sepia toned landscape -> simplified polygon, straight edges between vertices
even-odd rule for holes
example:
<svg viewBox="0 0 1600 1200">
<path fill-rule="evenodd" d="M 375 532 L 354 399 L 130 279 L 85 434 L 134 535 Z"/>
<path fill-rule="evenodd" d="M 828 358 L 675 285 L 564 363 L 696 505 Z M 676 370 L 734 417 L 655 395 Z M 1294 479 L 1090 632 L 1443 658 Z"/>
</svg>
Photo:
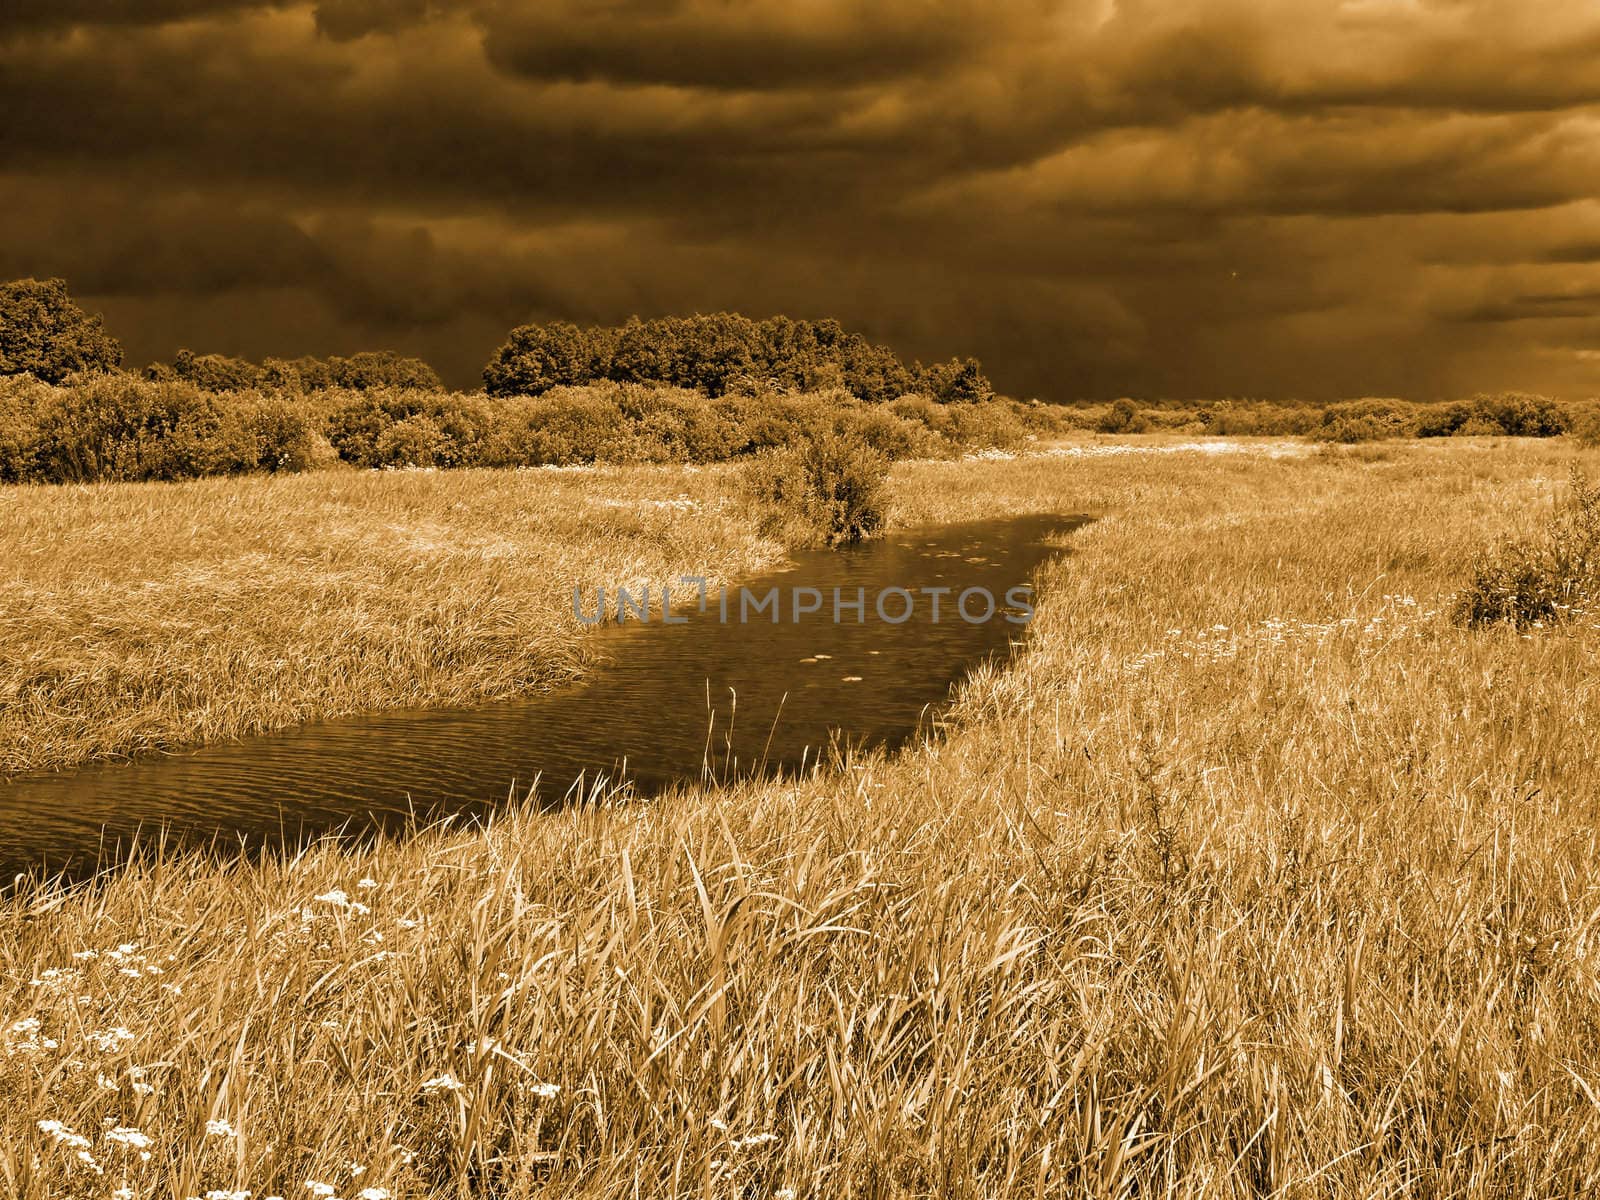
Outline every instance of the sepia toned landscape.
<svg viewBox="0 0 1600 1200">
<path fill-rule="evenodd" d="M 0 969 L 0 1196 L 29 1200 L 413 1200 L 520 1197 L 1552 1198 L 1600 1192 L 1600 359 L 1593 146 L 1600 20 L 1586 5 L 1461 2 L 918 5 L 170 0 L 143 7 L 75 0 L 0 13 L 0 97 L 13 154 L 0 177 Z"/>
</svg>

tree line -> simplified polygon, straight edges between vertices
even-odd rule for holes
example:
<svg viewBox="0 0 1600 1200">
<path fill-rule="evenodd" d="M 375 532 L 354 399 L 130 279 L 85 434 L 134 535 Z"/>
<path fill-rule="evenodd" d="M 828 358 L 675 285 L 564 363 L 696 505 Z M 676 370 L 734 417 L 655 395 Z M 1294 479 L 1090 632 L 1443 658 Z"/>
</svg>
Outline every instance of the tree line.
<svg viewBox="0 0 1600 1200">
<path fill-rule="evenodd" d="M 908 366 L 889 348 L 846 330 L 836 320 L 808 320 L 777 316 L 758 321 L 734 312 L 633 320 L 622 325 L 581 327 L 566 321 L 524 325 L 514 329 L 483 371 L 485 391 L 493 396 L 538 395 L 553 388 L 601 382 L 662 383 L 698 391 L 714 398 L 741 390 L 820 391 L 841 387 L 866 402 L 881 403 L 915 392 L 941 402 L 981 402 L 994 393 L 976 358 L 957 358 L 925 368 L 919 361 Z"/>
<path fill-rule="evenodd" d="M 957 357 L 931 366 L 903 362 L 893 350 L 845 329 L 835 320 L 808 320 L 777 316 L 758 321 L 734 312 L 632 320 L 620 326 L 581 326 L 563 321 L 518 326 L 483 368 L 484 391 L 492 397 L 539 396 L 553 388 L 606 382 L 663 385 L 693 390 L 714 399 L 735 393 L 846 391 L 869 403 L 884 403 L 912 393 L 943 403 L 982 402 L 994 395 L 977 359 Z M 78 372 L 115 371 L 122 367 L 122 347 L 104 328 L 101 316 L 84 312 L 70 299 L 65 281 L 24 279 L 0 284 L 0 375 L 27 374 L 56 385 Z M 425 361 L 385 350 L 344 357 L 268 358 L 259 363 L 232 356 L 181 349 L 171 362 L 152 363 L 141 373 L 152 382 L 181 381 L 209 391 L 279 390 L 305 392 L 390 389 L 444 390 L 440 378 Z"/>
</svg>

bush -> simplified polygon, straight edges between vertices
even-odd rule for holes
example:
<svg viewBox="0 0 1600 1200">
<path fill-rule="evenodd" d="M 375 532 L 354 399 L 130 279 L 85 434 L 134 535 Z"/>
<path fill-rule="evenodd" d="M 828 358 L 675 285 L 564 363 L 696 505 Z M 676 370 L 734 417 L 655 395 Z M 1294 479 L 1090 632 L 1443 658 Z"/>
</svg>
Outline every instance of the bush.
<svg viewBox="0 0 1600 1200">
<path fill-rule="evenodd" d="M 1474 414 L 1451 435 L 1459 437 L 1488 436 L 1503 436 L 1505 432 L 1504 428 L 1497 422 L 1482 415 Z"/>
<path fill-rule="evenodd" d="M 32 455 L 35 476 L 52 481 L 127 480 L 172 480 L 256 470 L 260 464 L 257 442 L 242 407 L 186 383 L 146 381 L 123 375 L 79 376 L 70 386 L 54 389 L 39 410 L 37 439 Z"/>
<path fill-rule="evenodd" d="M 947 362 L 916 370 L 916 389 L 942 403 L 981 403 L 989 400 L 995 395 L 991 383 L 983 374 L 978 360 L 970 358 L 952 358 Z"/>
<path fill-rule="evenodd" d="M 1498 426 L 1499 431 L 1509 436 L 1530 437 L 1556 437 L 1566 431 L 1569 421 L 1568 415 L 1554 400 L 1543 396 L 1514 392 L 1506 392 L 1493 395 L 1479 394 L 1471 400 L 1473 414 L 1488 423 Z"/>
<path fill-rule="evenodd" d="M 1472 419 L 1472 407 L 1466 403 L 1458 402 L 1450 404 L 1426 406 L 1419 409 L 1416 426 L 1416 436 L 1421 438 L 1454 436 Z"/>
<path fill-rule="evenodd" d="M 378 434 L 374 446 L 374 465 L 385 467 L 432 467 L 450 464 L 455 457 L 452 439 L 428 413 L 416 412 L 388 425 Z"/>
<path fill-rule="evenodd" d="M 1586 408 L 1575 414 L 1570 422 L 1568 432 L 1582 447 L 1589 448 L 1600 446 L 1600 408 Z"/>
<path fill-rule="evenodd" d="M 1007 402 L 992 400 L 983 404 L 953 405 L 946 409 L 948 424 L 943 434 L 953 450 L 1009 449 L 1027 441 L 1028 431 L 1022 420 Z"/>
<path fill-rule="evenodd" d="M 1472 627 L 1504 622 L 1517 628 L 1560 618 L 1590 598 L 1600 577 L 1600 486 L 1590 484 L 1585 474 L 1575 466 L 1570 476 L 1570 492 L 1566 505 L 1551 518 L 1542 534 L 1534 539 L 1506 541 L 1474 562 L 1469 583 L 1457 597 L 1454 608 L 1456 619 Z"/>
<path fill-rule="evenodd" d="M 830 430 L 822 430 L 793 448 L 768 452 L 755 459 L 746 470 L 745 481 L 757 500 L 768 509 L 763 531 L 779 535 L 789 542 L 835 546 L 853 544 L 878 533 L 884 525 L 884 492 L 890 461 L 880 452 Z"/>
<path fill-rule="evenodd" d="M 491 466 L 528 466 L 585 464 L 622 456 L 626 422 L 615 395 L 595 388 L 558 388 L 536 398 L 503 401 L 493 406 L 494 421 L 482 447 L 481 462 Z"/>
<path fill-rule="evenodd" d="M 53 389 L 28 375 L 0 378 L 0 483 L 17 483 L 37 478 L 36 457 L 39 434 L 39 413 Z"/>
<path fill-rule="evenodd" d="M 318 428 L 319 422 L 305 404 L 280 393 L 267 393 L 249 400 L 241 406 L 244 422 L 254 439 L 256 463 L 259 469 L 270 472 L 299 472 L 326 466 L 337 460 L 337 454 Z"/>
<path fill-rule="evenodd" d="M 1115 401 L 1097 423 L 1098 431 L 1107 434 L 1138 433 L 1147 432 L 1150 423 L 1143 417 L 1138 407 L 1131 399 L 1122 398 Z"/>
<path fill-rule="evenodd" d="M 835 431 L 841 436 L 858 441 L 893 461 L 915 458 L 944 456 L 948 443 L 923 424 L 877 406 L 842 410 L 835 419 Z"/>
<path fill-rule="evenodd" d="M 1402 401 L 1381 399 L 1364 399 L 1330 406 L 1323 411 L 1321 427 L 1316 434 L 1321 440 L 1344 443 L 1352 443 L 1392 438 L 1414 437 L 1418 428 L 1418 418 L 1414 407 Z"/>
<path fill-rule="evenodd" d="M 404 356 L 391 351 L 370 351 L 358 353 L 347 358 L 335 356 L 320 365 L 311 359 L 300 371 L 304 383 L 310 387 L 341 388 L 360 391 L 387 389 L 443 391 L 443 383 L 431 366 L 419 358 Z"/>
<path fill-rule="evenodd" d="M 256 387 L 263 379 L 263 369 L 243 359 L 217 354 L 197 355 L 186 349 L 180 349 L 171 365 L 155 363 L 146 368 L 145 377 L 153 381 L 181 380 L 207 391 L 241 391 Z"/>
<path fill-rule="evenodd" d="M 492 414 L 483 401 L 459 394 L 405 389 L 378 388 L 365 392 L 346 393 L 351 398 L 333 411 L 328 421 L 328 438 L 343 460 L 362 467 L 429 465 L 446 467 L 471 466 L 478 462 L 492 424 Z M 416 462 L 416 455 L 426 456 L 428 462 Z"/>
<path fill-rule="evenodd" d="M 1223 400 L 1201 407 L 1196 413 L 1205 433 L 1220 436 L 1304 436 L 1319 430 L 1324 416 L 1322 411 L 1310 405 Z"/>
</svg>

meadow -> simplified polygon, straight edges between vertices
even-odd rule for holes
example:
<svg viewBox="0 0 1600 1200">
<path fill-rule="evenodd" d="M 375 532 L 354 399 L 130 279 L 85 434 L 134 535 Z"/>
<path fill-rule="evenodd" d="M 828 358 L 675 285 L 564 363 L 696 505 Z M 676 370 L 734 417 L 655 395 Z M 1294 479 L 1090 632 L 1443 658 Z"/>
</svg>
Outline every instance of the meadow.
<svg viewBox="0 0 1600 1200">
<path fill-rule="evenodd" d="M 1466 438 L 1318 448 L 1295 442 L 1079 444 L 1025 457 L 899 463 L 890 481 L 891 525 L 1030 511 L 1095 513 L 1041 577 L 1038 614 L 1021 654 L 963 685 L 944 737 L 893 757 L 867 754 L 810 778 L 633 800 L 624 792 L 552 814 L 509 810 L 488 830 L 440 827 L 359 847 L 331 841 L 250 864 L 184 854 L 127 867 L 81 889 L 30 881 L 0 903 L 0 1178 L 16 1196 L 393 1198 L 431 1196 L 1589 1196 L 1600 1183 L 1600 702 L 1597 622 L 1580 612 L 1553 626 L 1465 628 L 1449 612 L 1479 549 L 1536 525 L 1564 492 L 1571 442 Z M 521 534 L 561 544 L 568 505 L 592 516 L 624 479 L 633 493 L 700 501 L 665 522 L 649 565 L 723 546 L 730 572 L 758 545 L 712 502 L 716 479 L 666 467 L 635 474 L 315 475 L 269 482 L 329 547 L 339 518 L 391 539 L 359 598 L 436 574 L 432 551 L 507 532 L 496 489 L 563 490 Z M 130 580 L 175 553 L 184 517 L 140 515 L 159 506 L 226 515 L 234 483 L 187 483 L 155 505 L 130 490 L 54 492 L 31 536 L 91 526 L 96 502 L 172 531 L 125 548 Z M 249 519 L 266 502 L 241 500 L 233 521 L 282 548 L 287 520 Z M 630 533 L 657 528 L 638 505 L 617 511 Z M 372 501 L 361 521 L 318 491 Z M 39 577 L 71 595 L 66 556 Z M 330 550 L 306 565 L 356 570 Z"/>
<path fill-rule="evenodd" d="M 0 487 L 0 696 L 0 776 L 247 735 L 356 711 L 462 704 L 550 687 L 580 672 L 588 652 L 570 613 L 573 581 L 657 582 L 691 570 L 728 580 L 779 561 L 783 548 L 753 528 L 726 473 L 642 465 L 590 470 L 331 472 L 155 483 Z"/>
</svg>

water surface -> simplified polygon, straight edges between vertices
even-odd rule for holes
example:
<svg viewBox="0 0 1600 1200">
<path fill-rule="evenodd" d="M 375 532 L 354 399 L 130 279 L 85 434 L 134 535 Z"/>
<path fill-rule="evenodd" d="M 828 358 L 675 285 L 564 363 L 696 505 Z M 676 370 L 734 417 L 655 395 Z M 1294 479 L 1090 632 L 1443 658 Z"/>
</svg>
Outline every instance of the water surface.
<svg viewBox="0 0 1600 1200">
<path fill-rule="evenodd" d="M 909 530 L 851 550 L 801 553 L 787 570 L 742 582 L 757 597 L 776 586 L 785 609 L 777 624 L 764 612 L 741 624 L 737 591 L 730 591 L 729 620 L 722 621 L 714 591 L 703 615 L 695 610 L 693 587 L 673 591 L 674 615 L 688 615 L 685 624 L 660 624 L 659 597 L 652 595 L 652 621 L 606 625 L 592 632 L 605 656 L 577 685 L 534 697 L 464 709 L 400 710 L 325 722 L 182 753 L 23 778 L 0 787 L 0 879 L 30 867 L 81 872 L 114 856 L 136 830 L 170 829 L 182 836 L 261 844 L 347 825 L 358 828 L 453 812 L 480 814 L 535 785 L 541 801 L 560 802 L 577 780 L 624 779 L 644 795 L 685 780 L 800 770 L 844 744 L 894 747 L 924 729 L 964 672 L 1025 636 L 1000 610 L 988 622 L 970 623 L 955 612 L 956 592 L 981 587 L 1003 607 L 1007 591 L 1025 582 L 1078 520 L 1053 515 Z M 887 587 L 913 592 L 912 618 L 894 625 L 875 614 L 875 598 Z M 822 593 L 822 611 L 792 620 L 793 591 L 806 586 Z M 865 589 L 863 620 L 846 607 L 835 624 L 832 600 L 835 587 L 848 602 Z M 936 622 L 921 588 L 950 587 Z M 610 580 L 580 580 L 584 609 L 593 615 L 596 588 Z M 906 601 L 888 596 L 885 613 L 898 618 Z M 975 595 L 967 610 L 977 616 L 986 605 Z"/>
</svg>

